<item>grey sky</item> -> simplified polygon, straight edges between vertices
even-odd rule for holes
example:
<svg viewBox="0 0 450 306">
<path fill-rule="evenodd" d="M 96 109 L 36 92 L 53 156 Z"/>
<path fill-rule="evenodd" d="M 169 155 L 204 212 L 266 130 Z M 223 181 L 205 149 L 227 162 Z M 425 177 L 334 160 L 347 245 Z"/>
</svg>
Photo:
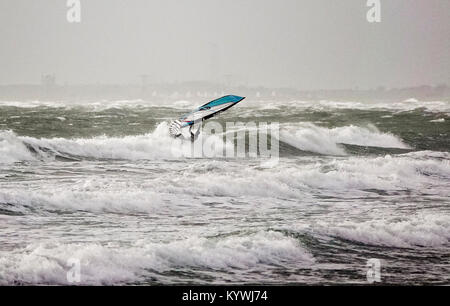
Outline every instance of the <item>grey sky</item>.
<svg viewBox="0 0 450 306">
<path fill-rule="evenodd" d="M 250 85 L 289 86 L 301 89 L 368 88 L 379 86 L 395 87 L 428 84 L 450 83 L 450 0 L 381 0 L 381 23 L 367 23 L 366 18 L 366 0 L 170 0 L 82 0 L 82 23 L 70 25 L 66 20 L 66 0 L 0 0 L 0 84 L 25 83 L 38 83 L 42 73 L 56 73 L 58 83 L 80 84 L 93 83 L 138 83 L 140 74 L 147 73 L 156 81 L 207 80 L 229 74 L 238 82 Z"/>
</svg>

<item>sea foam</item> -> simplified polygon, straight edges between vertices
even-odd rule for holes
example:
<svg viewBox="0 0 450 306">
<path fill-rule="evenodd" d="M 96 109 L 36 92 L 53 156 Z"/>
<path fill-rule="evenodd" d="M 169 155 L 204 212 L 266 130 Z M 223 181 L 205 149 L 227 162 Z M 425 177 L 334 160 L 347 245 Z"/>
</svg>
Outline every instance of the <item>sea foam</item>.
<svg viewBox="0 0 450 306">
<path fill-rule="evenodd" d="M 263 270 L 265 264 L 281 265 L 286 261 L 293 261 L 299 266 L 310 266 L 314 261 L 313 256 L 297 241 L 278 232 L 261 232 L 212 238 L 200 237 L 192 237 L 185 239 L 166 242 L 154 242 L 146 240 L 139 240 L 128 246 L 120 245 L 113 243 L 106 244 L 90 243 L 70 243 L 46 242 L 29 245 L 24 249 L 0 253 L 0 284 L 20 283 L 25 284 L 69 284 L 67 274 L 70 269 L 68 259 L 75 259 L 80 261 L 80 284 L 116 284 L 148 279 L 163 279 L 162 272 L 189 268 L 222 270 L 245 269 Z"/>
</svg>

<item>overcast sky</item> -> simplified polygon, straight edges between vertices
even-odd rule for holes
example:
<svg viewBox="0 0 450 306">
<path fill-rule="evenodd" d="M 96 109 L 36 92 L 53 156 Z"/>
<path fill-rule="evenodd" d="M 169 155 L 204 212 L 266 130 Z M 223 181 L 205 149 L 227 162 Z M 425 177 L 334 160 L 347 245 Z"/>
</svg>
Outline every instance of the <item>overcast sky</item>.
<svg viewBox="0 0 450 306">
<path fill-rule="evenodd" d="M 138 83 L 140 74 L 148 74 L 153 81 L 210 80 L 228 75 L 236 82 L 252 85 L 287 86 L 303 89 L 370 88 L 380 86 L 395 87 L 445 83 L 450 85 L 450 0 L 381 0 L 381 23 L 368 23 L 366 19 L 366 0 L 91 0 L 81 0 L 81 24 L 68 23 L 66 17 L 66 0 L 0 0 L 0 84 L 27 83 L 39 83 L 42 73 L 55 73 L 58 83 L 78 84 L 95 83 Z"/>
</svg>

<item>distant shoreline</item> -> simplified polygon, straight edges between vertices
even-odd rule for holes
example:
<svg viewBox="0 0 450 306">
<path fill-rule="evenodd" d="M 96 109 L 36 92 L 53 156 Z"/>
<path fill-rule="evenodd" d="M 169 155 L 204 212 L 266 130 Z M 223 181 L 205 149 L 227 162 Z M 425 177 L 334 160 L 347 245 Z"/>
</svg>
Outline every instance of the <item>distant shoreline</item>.
<svg viewBox="0 0 450 306">
<path fill-rule="evenodd" d="M 77 85 L 62 85 L 54 84 L 40 85 L 34 84 L 0 85 L 0 100 L 57 100 L 102 99 L 106 100 L 127 99 L 142 99 L 146 100 L 163 99 L 208 99 L 231 93 L 243 95 L 251 99 L 269 100 L 278 99 L 291 99 L 314 100 L 326 99 L 347 100 L 390 100 L 394 101 L 416 99 L 424 101 L 439 100 L 450 100 L 450 87 L 445 85 L 433 86 L 426 85 L 414 87 L 398 88 L 389 88 L 379 87 L 375 89 L 348 89 L 326 90 L 301 90 L 290 88 L 276 88 L 241 86 L 230 86 L 199 82 L 187 82 L 183 83 L 159 84 L 150 84 L 145 86 L 136 84 L 125 85 L 103 84 Z"/>
</svg>

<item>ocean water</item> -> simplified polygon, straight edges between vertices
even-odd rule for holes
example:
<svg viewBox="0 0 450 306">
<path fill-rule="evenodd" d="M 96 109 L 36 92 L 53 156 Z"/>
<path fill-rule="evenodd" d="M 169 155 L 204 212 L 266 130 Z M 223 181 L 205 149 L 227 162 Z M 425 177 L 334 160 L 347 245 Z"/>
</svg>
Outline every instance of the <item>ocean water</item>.
<svg viewBox="0 0 450 306">
<path fill-rule="evenodd" d="M 67 276 L 73 258 L 80 263 L 80 284 L 367 284 L 368 259 L 380 260 L 381 282 L 385 284 L 450 284 L 450 102 L 413 100 L 394 102 L 322 101 L 259 101 L 247 99 L 212 121 L 279 122 L 279 163 L 263 163 L 259 158 L 193 158 L 174 156 L 172 148 L 186 144 L 168 137 L 167 122 L 206 101 L 104 101 L 78 102 L 0 101 L 0 284 L 71 284 Z M 203 135 L 232 146 L 218 136 Z"/>
</svg>

